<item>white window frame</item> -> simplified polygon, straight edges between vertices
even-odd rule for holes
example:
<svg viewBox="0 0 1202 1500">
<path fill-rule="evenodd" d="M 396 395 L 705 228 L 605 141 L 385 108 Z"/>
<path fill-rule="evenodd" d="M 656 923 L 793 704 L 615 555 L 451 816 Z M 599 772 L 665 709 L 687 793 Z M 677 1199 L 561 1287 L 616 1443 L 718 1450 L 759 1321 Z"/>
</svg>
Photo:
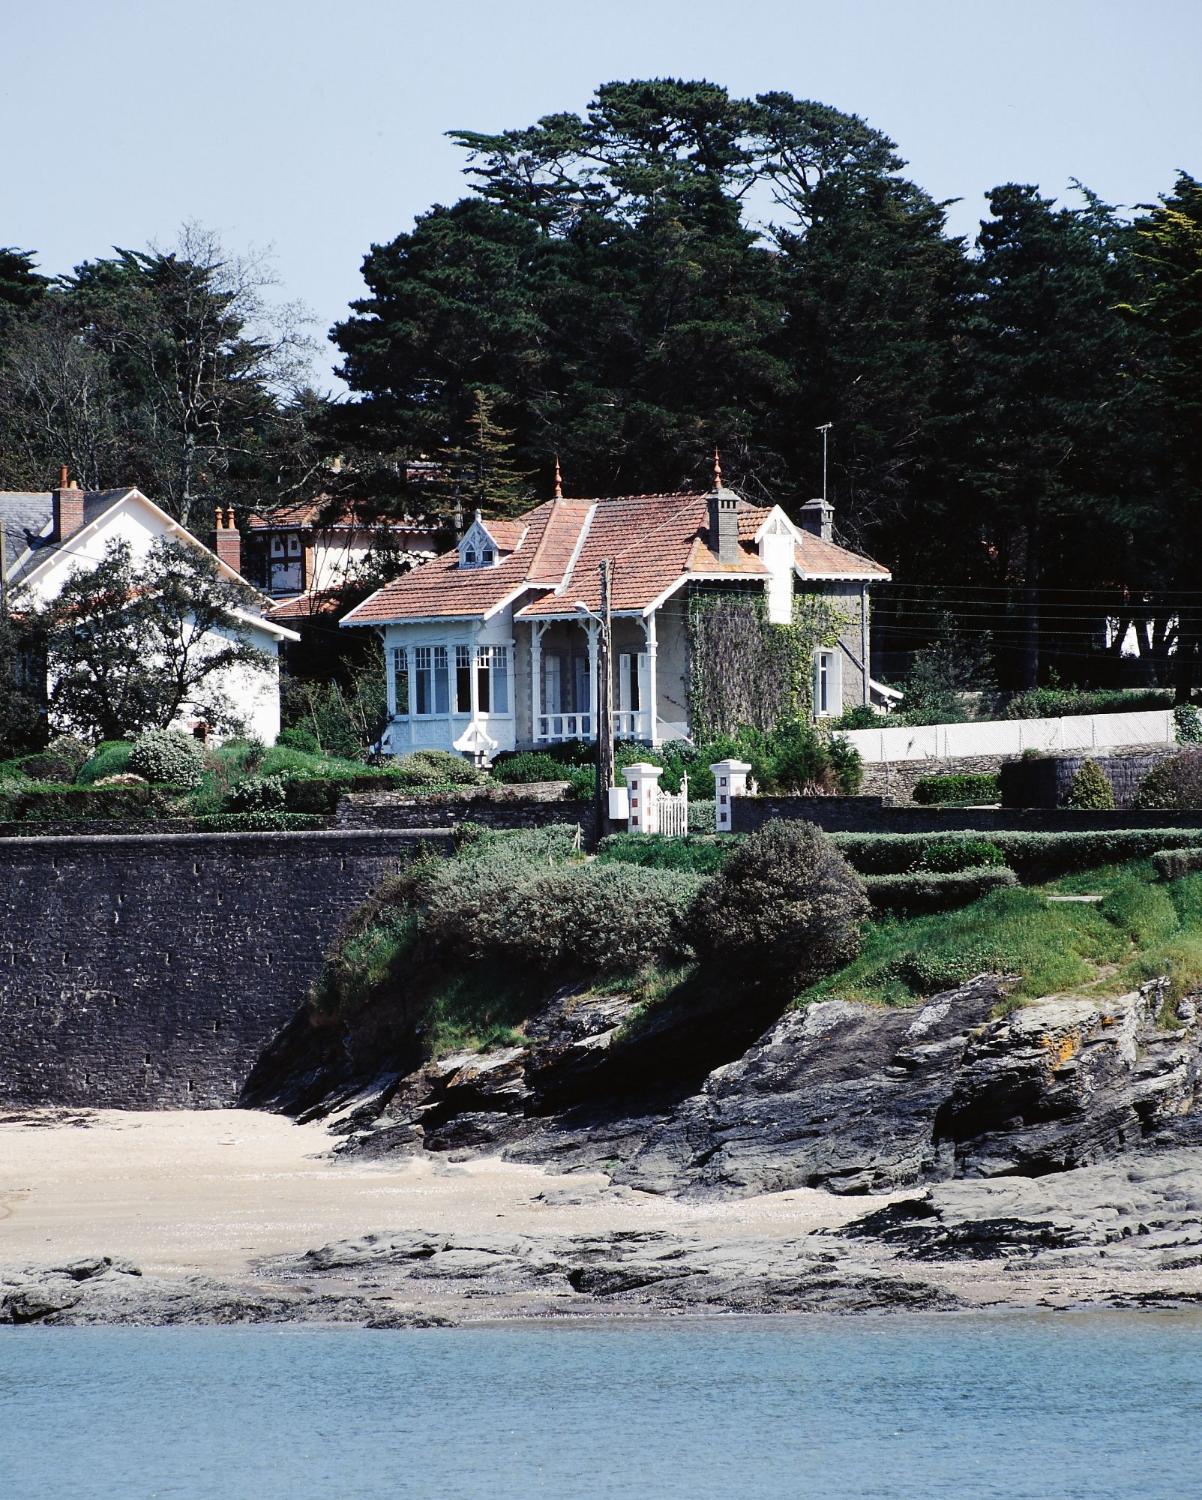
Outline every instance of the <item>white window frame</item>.
<svg viewBox="0 0 1202 1500">
<path fill-rule="evenodd" d="M 818 648 L 814 654 L 814 674 L 813 697 L 815 718 L 838 718 L 842 712 L 842 689 L 841 658 L 838 648 Z"/>
<path fill-rule="evenodd" d="M 485 645 L 477 647 L 476 656 L 478 714 L 482 717 L 512 718 L 512 677 L 510 648 L 506 645 Z M 498 686 L 503 689 L 504 707 L 498 707 Z M 486 699 L 487 707 L 483 706 Z"/>
<path fill-rule="evenodd" d="M 448 717 L 450 712 L 448 669 L 448 654 L 445 644 L 414 645 L 410 679 L 411 699 L 410 718 L 428 720 Z M 424 698 L 429 706 L 423 709 L 418 706 Z"/>
<path fill-rule="evenodd" d="M 452 712 L 459 715 L 470 716 L 472 711 L 472 682 L 471 675 L 473 667 L 471 646 L 460 643 L 454 646 L 454 664 L 451 689 L 452 705 Z M 461 676 L 466 672 L 466 680 Z"/>
</svg>

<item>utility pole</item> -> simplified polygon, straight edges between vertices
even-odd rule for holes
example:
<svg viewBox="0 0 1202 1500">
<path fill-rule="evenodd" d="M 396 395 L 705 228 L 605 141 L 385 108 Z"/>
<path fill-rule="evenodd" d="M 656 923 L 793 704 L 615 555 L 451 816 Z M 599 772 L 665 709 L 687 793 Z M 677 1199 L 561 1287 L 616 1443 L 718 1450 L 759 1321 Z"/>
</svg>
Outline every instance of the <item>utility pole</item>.
<svg viewBox="0 0 1202 1500">
<path fill-rule="evenodd" d="M 600 606 L 598 638 L 596 700 L 597 704 L 596 747 L 596 812 L 598 837 L 602 836 L 609 814 L 609 789 L 613 785 L 614 755 L 611 664 L 612 656 L 612 627 L 611 604 L 612 561 L 604 558 L 600 563 Z"/>
</svg>

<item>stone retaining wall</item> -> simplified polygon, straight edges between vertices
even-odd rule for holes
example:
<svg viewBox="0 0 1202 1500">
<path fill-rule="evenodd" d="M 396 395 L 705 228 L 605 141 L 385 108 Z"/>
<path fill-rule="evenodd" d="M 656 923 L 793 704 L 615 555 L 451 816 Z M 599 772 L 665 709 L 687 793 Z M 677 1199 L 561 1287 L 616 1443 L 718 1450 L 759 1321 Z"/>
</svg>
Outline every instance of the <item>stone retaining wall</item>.
<svg viewBox="0 0 1202 1500">
<path fill-rule="evenodd" d="M 1090 812 L 1059 809 L 1022 808 L 972 809 L 909 806 L 889 808 L 873 797 L 754 797 L 732 798 L 732 832 L 751 833 L 777 817 L 808 820 L 830 832 L 919 833 L 994 832 L 1001 831 L 1069 832 L 1169 827 L 1202 828 L 1202 810 L 1191 812 Z"/>
<path fill-rule="evenodd" d="M 1021 762 L 1011 755 L 958 756 L 955 760 L 936 759 L 882 762 L 864 765 L 863 793 L 878 796 L 895 805 L 911 805 L 915 783 L 929 776 L 971 774 L 1000 774 L 1002 767 L 1017 764 L 1038 767 L 1054 764 L 1072 767 L 1064 786 L 1065 792 L 1077 767 L 1087 758 L 1096 758 L 1101 766 L 1114 768 L 1112 779 L 1120 807 L 1129 806 L 1141 779 L 1154 764 L 1178 754 L 1182 746 L 1134 746 L 1099 756 L 1042 757 L 1036 760 Z M 1039 799 L 1026 805 L 1055 806 L 1059 803 L 1046 801 L 1047 793 L 1040 781 L 1038 794 L 1033 787 L 1031 794 Z M 1033 781 L 1046 772 L 1034 772 Z M 1127 792 L 1131 781 L 1136 784 Z"/>
<path fill-rule="evenodd" d="M 593 802 L 564 798 L 567 783 L 556 782 L 509 787 L 462 788 L 454 792 L 414 795 L 394 790 L 345 793 L 338 805 L 336 823 L 342 829 L 379 829 L 452 828 L 463 823 L 478 823 L 491 828 L 506 829 L 541 827 L 557 822 L 579 824 L 586 842 L 592 843 L 595 819 Z"/>
<path fill-rule="evenodd" d="M 329 945 L 346 916 L 420 844 L 447 845 L 447 833 L 322 832 L 25 837 L 0 840 L 0 1101 L 6 1104 L 146 1108 L 232 1105 L 260 1051 L 301 1004 Z"/>
</svg>

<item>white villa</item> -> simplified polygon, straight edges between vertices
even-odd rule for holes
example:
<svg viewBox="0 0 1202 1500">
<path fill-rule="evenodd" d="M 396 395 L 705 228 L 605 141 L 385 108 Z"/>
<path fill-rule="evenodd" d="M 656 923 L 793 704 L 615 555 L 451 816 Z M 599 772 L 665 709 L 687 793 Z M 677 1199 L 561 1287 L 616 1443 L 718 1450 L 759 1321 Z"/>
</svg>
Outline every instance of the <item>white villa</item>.
<svg viewBox="0 0 1202 1500">
<path fill-rule="evenodd" d="M 226 577 L 240 582 L 238 533 L 234 529 L 232 512 L 218 512 L 214 552 L 136 488 L 85 491 L 69 481 L 64 469 L 59 488 L 45 492 L 0 492 L 0 565 L 6 585 L 41 605 L 56 597 L 70 572 L 99 563 L 113 540 L 128 542 L 135 562 L 147 555 L 156 540 L 163 537 L 213 556 L 218 570 Z M 283 642 L 300 640 L 297 633 L 267 618 L 255 608 L 232 610 L 229 630 L 242 632 L 269 660 L 263 668 L 242 663 L 227 669 L 219 684 L 249 734 L 271 744 L 280 730 L 279 649 Z M 180 728 L 195 727 L 185 720 Z"/>
<path fill-rule="evenodd" d="M 611 561 L 615 735 L 655 745 L 690 735 L 688 601 L 692 590 L 761 591 L 773 622 L 791 620 L 794 591 L 836 595 L 849 622 L 838 645 L 814 653 L 815 712 L 836 717 L 847 703 L 871 702 L 877 691 L 869 672 L 869 586 L 891 578 L 885 567 L 833 543 L 831 507 L 819 499 L 803 507 L 803 525 L 795 525 L 779 506 L 757 507 L 722 485 L 717 470 L 714 491 L 590 499 L 553 498 L 513 521 L 474 520 L 455 548 L 379 590 L 344 617 L 343 626 L 376 628 L 387 650 L 389 721 L 382 738 L 384 752 L 399 755 L 423 748 L 454 749 L 477 756 L 595 735 L 600 562 Z"/>
</svg>

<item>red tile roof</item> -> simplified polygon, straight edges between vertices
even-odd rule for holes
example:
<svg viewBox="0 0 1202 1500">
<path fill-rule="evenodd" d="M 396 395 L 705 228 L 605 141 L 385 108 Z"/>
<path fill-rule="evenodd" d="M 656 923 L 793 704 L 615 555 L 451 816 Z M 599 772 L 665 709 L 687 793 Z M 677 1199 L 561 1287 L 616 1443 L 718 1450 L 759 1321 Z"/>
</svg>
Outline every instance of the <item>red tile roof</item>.
<svg viewBox="0 0 1202 1500">
<path fill-rule="evenodd" d="M 389 517 L 380 515 L 367 506 L 360 510 L 354 501 L 335 504 L 325 495 L 314 499 L 282 506 L 264 514 L 254 513 L 247 519 L 245 528 L 248 532 L 314 527 L 320 530 L 335 529 L 357 529 L 428 533 L 445 530 L 445 526 L 435 518 L 424 516 Z"/>
<path fill-rule="evenodd" d="M 302 620 L 336 615 L 341 605 L 340 591 L 334 589 L 309 591 L 280 602 L 266 612 L 268 618 L 278 621 L 287 620 Z"/>
<path fill-rule="evenodd" d="M 454 549 L 383 588 L 347 616 L 346 623 L 367 624 L 409 619 L 485 616 L 513 596 L 518 618 L 544 618 L 572 613 L 577 600 L 595 610 L 600 604 L 599 562 L 613 561 L 611 608 L 618 613 L 642 613 L 677 583 L 691 576 L 765 578 L 767 571 L 753 539 L 772 511 L 739 501 L 738 518 L 740 558 L 723 564 L 710 546 L 708 495 L 692 493 L 669 494 L 547 501 L 516 522 L 485 522 L 500 547 L 502 527 L 507 541 L 520 529 L 514 550 L 493 567 L 462 569 Z M 876 563 L 805 533 L 797 549 L 797 563 L 807 577 L 889 577 L 888 572 Z"/>
</svg>

